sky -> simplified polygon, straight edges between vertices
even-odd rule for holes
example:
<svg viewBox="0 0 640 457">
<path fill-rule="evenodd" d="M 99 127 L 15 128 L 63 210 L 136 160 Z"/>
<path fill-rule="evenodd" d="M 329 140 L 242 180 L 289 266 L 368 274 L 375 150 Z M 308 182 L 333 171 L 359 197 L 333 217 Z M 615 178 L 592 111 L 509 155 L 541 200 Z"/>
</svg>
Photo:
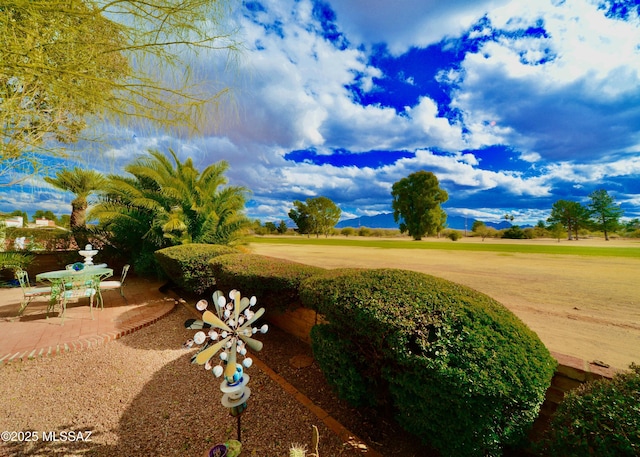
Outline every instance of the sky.
<svg viewBox="0 0 640 457">
<path fill-rule="evenodd" d="M 342 220 L 391 212 L 391 185 L 419 169 L 434 172 L 450 199 L 442 206 L 449 215 L 494 222 L 511 213 L 516 224 L 533 224 L 548 217 L 553 203 L 561 199 L 588 203 L 591 191 L 604 188 L 621 205 L 627 219 L 640 217 L 640 7 L 633 1 L 548 0 L 394 0 L 264 0 L 239 2 L 232 19 L 244 48 L 232 70 L 221 72 L 226 56 L 221 53 L 201 56 L 192 67 L 215 88 L 230 86 L 233 96 L 220 113 L 205 116 L 195 137 L 132 127 L 114 127 L 114 141 L 89 166 L 114 173 L 149 148 L 166 151 L 171 147 L 183 160 L 190 156 L 200 168 L 221 160 L 229 162 L 228 183 L 249 188 L 246 215 L 264 222 L 286 220 L 293 201 L 325 195 L 342 209 Z M 69 214 L 72 195 L 61 195 L 37 176 L 17 186 L 0 189 L 3 195 L 0 211 L 31 208 Z"/>
</svg>

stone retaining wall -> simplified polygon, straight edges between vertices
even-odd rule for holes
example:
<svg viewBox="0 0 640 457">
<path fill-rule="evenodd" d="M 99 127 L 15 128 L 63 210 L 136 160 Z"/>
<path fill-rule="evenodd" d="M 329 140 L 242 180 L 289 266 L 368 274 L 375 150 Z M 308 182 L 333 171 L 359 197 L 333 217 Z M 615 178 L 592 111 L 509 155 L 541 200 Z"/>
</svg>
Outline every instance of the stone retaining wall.
<svg viewBox="0 0 640 457">
<path fill-rule="evenodd" d="M 605 378 L 610 380 L 618 370 L 618 369 L 567 355 L 551 351 L 551 355 L 558 361 L 558 365 L 540 411 L 539 417 L 534 426 L 533 435 L 539 435 L 547 426 L 551 417 L 561 402 L 568 391 L 572 390 L 589 381 Z"/>
</svg>

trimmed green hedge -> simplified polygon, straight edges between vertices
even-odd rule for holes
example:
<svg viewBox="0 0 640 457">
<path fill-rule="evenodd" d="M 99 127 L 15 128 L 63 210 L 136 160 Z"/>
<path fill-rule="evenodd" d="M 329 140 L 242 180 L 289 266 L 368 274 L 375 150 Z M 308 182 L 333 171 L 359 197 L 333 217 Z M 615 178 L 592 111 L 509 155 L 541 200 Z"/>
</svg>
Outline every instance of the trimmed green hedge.
<svg viewBox="0 0 640 457">
<path fill-rule="evenodd" d="M 317 309 L 330 323 L 312 333 L 314 353 L 329 382 L 340 392 L 355 392 L 356 402 L 361 404 L 371 397 L 383 408 L 392 405 L 397 420 L 403 427 L 446 456 L 474 456 L 499 455 L 505 445 L 518 445 L 536 418 L 555 370 L 556 362 L 534 332 L 503 306 L 487 296 L 464 286 L 413 271 L 343 269 L 308 278 L 301 284 L 300 295 L 304 306 Z"/>
<path fill-rule="evenodd" d="M 282 259 L 254 254 L 246 254 L 233 254 L 221 256 L 211 260 L 210 265 L 217 280 L 217 288 L 226 292 L 235 289 L 248 296 L 255 295 L 267 311 L 282 311 L 286 309 L 293 303 L 299 303 L 298 289 L 301 281 L 311 276 L 327 271 L 324 269 Z"/>
<path fill-rule="evenodd" d="M 219 245 L 192 243 L 165 248 L 155 251 L 154 256 L 165 274 L 177 285 L 187 291 L 200 295 L 213 292 L 217 282 L 209 266 L 209 261 L 215 257 L 239 252 L 238 250 L 227 246 Z"/>
<path fill-rule="evenodd" d="M 632 364 L 629 372 L 616 374 L 612 380 L 601 379 L 587 383 L 567 393 L 553 417 L 543 448 L 544 455 L 567 457 L 597 456 L 602 457 L 627 457 L 640 456 L 640 365 Z"/>
</svg>

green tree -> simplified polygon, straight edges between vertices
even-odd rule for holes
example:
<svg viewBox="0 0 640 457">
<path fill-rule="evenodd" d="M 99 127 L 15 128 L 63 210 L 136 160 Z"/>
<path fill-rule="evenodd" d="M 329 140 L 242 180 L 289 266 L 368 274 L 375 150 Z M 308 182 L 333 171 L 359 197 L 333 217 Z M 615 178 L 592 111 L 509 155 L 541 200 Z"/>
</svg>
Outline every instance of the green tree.
<svg viewBox="0 0 640 457">
<path fill-rule="evenodd" d="M 545 221 L 541 220 L 539 220 L 536 225 L 533 229 L 533 234 L 535 238 L 545 237 L 549 236 L 549 232 L 545 223 Z"/>
<path fill-rule="evenodd" d="M 345 227 L 341 229 L 341 234 L 345 236 L 346 237 L 353 236 L 356 232 L 355 228 L 351 227 Z"/>
<path fill-rule="evenodd" d="M 26 212 L 19 210 L 14 210 L 8 215 L 11 216 L 18 216 L 22 217 L 23 221 L 23 226 L 28 223 L 29 218 Z"/>
<path fill-rule="evenodd" d="M 321 234 L 328 235 L 338 222 L 341 214 L 341 210 L 333 201 L 326 197 L 309 198 L 304 203 L 297 200 L 293 202 L 294 207 L 289 211 L 288 215 L 297 225 L 299 233 L 304 234 L 314 234 L 318 236 Z"/>
<path fill-rule="evenodd" d="M 609 232 L 615 230 L 619 225 L 619 220 L 625 212 L 615 203 L 614 198 L 609 195 L 607 191 L 602 188 L 591 193 L 589 196 L 591 200 L 588 206 L 589 208 L 596 227 L 604 233 L 605 240 L 609 240 Z"/>
<path fill-rule="evenodd" d="M 48 176 L 44 178 L 48 183 L 59 189 L 73 193 L 75 196 L 71 203 L 70 228 L 78 247 L 83 247 L 87 244 L 88 238 L 86 232 L 86 213 L 89 205 L 88 198 L 94 192 L 104 188 L 107 181 L 103 175 L 97 171 L 74 167 L 72 170 L 64 169 L 58 172 L 55 178 Z"/>
<path fill-rule="evenodd" d="M 53 223 L 57 223 L 57 218 L 55 214 L 51 211 L 49 210 L 36 210 L 33 215 L 32 218 L 33 222 L 36 222 L 36 220 L 41 219 L 45 219 L 55 222 Z"/>
<path fill-rule="evenodd" d="M 200 172 L 194 165 L 191 159 L 181 162 L 173 151 L 169 150 L 170 158 L 158 151 L 149 151 L 148 155 L 140 157 L 125 167 L 125 171 L 131 176 L 110 175 L 104 199 L 92 209 L 91 216 L 99 220 L 103 229 L 113 234 L 115 244 L 129 252 L 140 264 L 138 269 L 149 270 L 155 269 L 154 250 L 183 243 L 234 244 L 240 240 L 250 222 L 243 213 L 247 188 L 236 186 L 228 186 L 224 174 L 228 168 L 228 162 L 222 161 L 212 164 Z"/>
<path fill-rule="evenodd" d="M 298 229 L 298 233 L 303 234 L 309 235 L 313 230 L 312 223 L 310 216 L 310 212 L 307 204 L 296 199 L 293 203 L 294 208 L 291 209 L 288 213 L 289 218 L 295 223 Z"/>
<path fill-rule="evenodd" d="M 527 237 L 525 233 L 521 228 L 519 225 L 513 225 L 507 229 L 502 232 L 502 238 L 511 239 L 523 239 L 527 238 Z"/>
<path fill-rule="evenodd" d="M 59 221 L 58 225 L 65 228 L 70 228 L 70 215 L 68 214 L 62 214 L 59 219 Z"/>
<path fill-rule="evenodd" d="M 626 236 L 636 237 L 636 238 L 640 237 L 640 219 L 636 218 L 629 220 L 623 225 L 624 231 Z"/>
<path fill-rule="evenodd" d="M 487 237 L 495 236 L 497 232 L 495 228 L 487 226 L 484 222 L 476 220 L 472 226 L 472 233 L 476 234 L 476 235 L 481 237 L 482 241 Z"/>
<path fill-rule="evenodd" d="M 427 233 L 439 235 L 441 231 L 445 230 L 447 218 L 447 214 L 442 208 L 438 206 L 437 208 L 430 210 L 430 217 L 431 223 L 428 228 Z"/>
<path fill-rule="evenodd" d="M 306 200 L 310 212 L 313 223 L 314 233 L 318 236 L 323 233 L 327 237 L 338 222 L 341 215 L 341 210 L 333 201 L 326 197 L 322 196 Z"/>
<path fill-rule="evenodd" d="M 43 154 L 62 154 L 63 148 L 56 148 L 51 144 L 70 143 L 80 139 L 95 141 L 82 133 L 88 119 L 120 121 L 145 120 L 161 126 L 192 126 L 194 116 L 217 102 L 227 89 L 220 89 L 213 96 L 193 82 L 189 62 L 199 51 L 210 50 L 233 51 L 238 48 L 225 24 L 231 4 L 225 0 L 157 0 L 150 2 L 138 0 L 122 0 L 111 2 L 92 0 L 4 0 L 0 8 L 0 130 L 0 175 L 7 175 L 16 170 L 23 173 L 37 171 Z"/>
<path fill-rule="evenodd" d="M 287 233 L 288 229 L 288 228 L 284 220 L 281 220 L 277 228 L 277 231 L 279 234 L 283 234 Z"/>
<path fill-rule="evenodd" d="M 568 233 L 568 239 L 571 240 L 573 235 L 575 235 L 575 239 L 578 240 L 578 232 L 580 228 L 588 227 L 589 223 L 589 210 L 578 202 L 563 200 L 558 200 L 553 204 L 550 216 L 546 221 L 550 224 L 560 223 Z"/>
<path fill-rule="evenodd" d="M 272 233 L 276 232 L 277 228 L 274 222 L 267 221 L 264 225 L 268 233 Z"/>
<path fill-rule="evenodd" d="M 401 233 L 406 232 L 416 240 L 420 240 L 425 235 L 435 235 L 438 231 L 439 227 L 443 227 L 443 214 L 447 215 L 441 209 L 440 204 L 448 200 L 448 193 L 440 187 L 437 177 L 431 172 L 418 171 L 393 184 L 392 189 L 394 220 L 399 223 Z"/>
<path fill-rule="evenodd" d="M 486 226 L 485 222 L 478 220 L 474 220 L 474 221 L 472 224 L 471 231 L 475 233 L 477 233 L 478 229 L 481 229 L 482 227 L 486 227 Z"/>
<path fill-rule="evenodd" d="M 548 227 L 548 230 L 552 237 L 557 239 L 558 243 L 559 242 L 561 238 L 567 236 L 567 232 L 565 228 L 562 223 L 558 222 L 556 222 Z"/>
</svg>

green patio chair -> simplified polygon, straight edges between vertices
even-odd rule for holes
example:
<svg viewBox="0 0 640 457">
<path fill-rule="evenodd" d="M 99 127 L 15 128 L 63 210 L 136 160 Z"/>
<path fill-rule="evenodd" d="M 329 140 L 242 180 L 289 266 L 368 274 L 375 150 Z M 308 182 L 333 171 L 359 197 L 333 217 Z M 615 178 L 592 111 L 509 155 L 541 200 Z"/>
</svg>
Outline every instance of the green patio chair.
<svg viewBox="0 0 640 457">
<path fill-rule="evenodd" d="M 61 307 L 61 312 L 60 316 L 62 319 L 61 326 L 64 322 L 64 316 L 66 312 L 66 306 L 69 299 L 87 297 L 89 300 L 91 318 L 93 319 L 93 310 L 94 298 L 98 292 L 98 285 L 99 281 L 94 276 L 79 274 L 64 284 L 64 291 L 61 291 L 59 299 Z"/>
<path fill-rule="evenodd" d="M 51 287 L 32 287 L 30 283 L 27 271 L 19 268 L 15 272 L 16 279 L 19 281 L 23 295 L 23 299 L 18 313 L 20 317 L 26 308 L 32 300 L 38 297 L 51 297 L 52 291 Z"/>
</svg>

